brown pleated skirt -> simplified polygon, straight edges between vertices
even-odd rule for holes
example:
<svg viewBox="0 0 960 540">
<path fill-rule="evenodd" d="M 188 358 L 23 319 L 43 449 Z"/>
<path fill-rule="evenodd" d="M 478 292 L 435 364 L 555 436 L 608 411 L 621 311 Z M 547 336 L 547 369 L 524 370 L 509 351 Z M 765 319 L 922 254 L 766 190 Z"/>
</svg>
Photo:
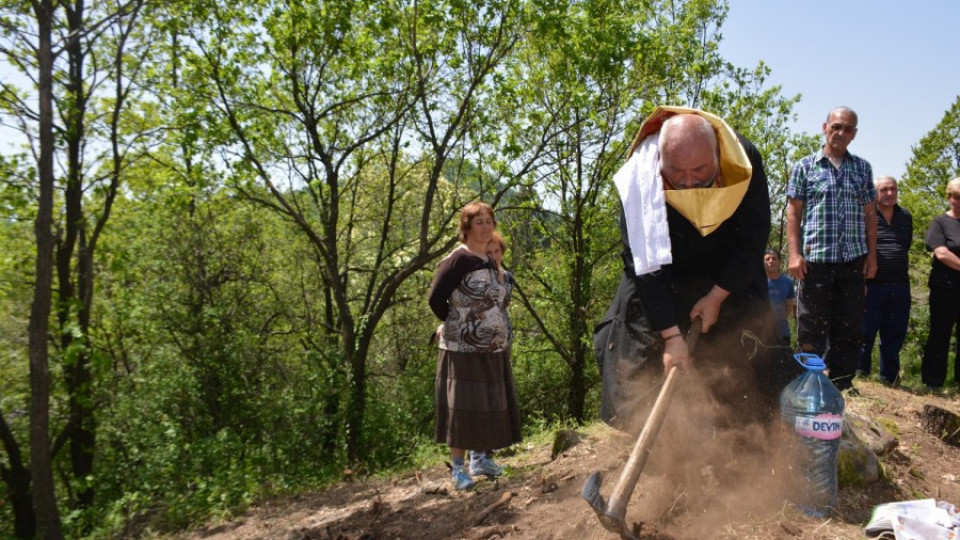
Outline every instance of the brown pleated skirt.
<svg viewBox="0 0 960 540">
<path fill-rule="evenodd" d="M 454 448 L 481 450 L 491 450 L 506 447 L 521 441 L 521 425 L 509 350 L 496 353 L 466 353 L 440 349 L 438 358 L 435 386 L 435 440 Z"/>
</svg>

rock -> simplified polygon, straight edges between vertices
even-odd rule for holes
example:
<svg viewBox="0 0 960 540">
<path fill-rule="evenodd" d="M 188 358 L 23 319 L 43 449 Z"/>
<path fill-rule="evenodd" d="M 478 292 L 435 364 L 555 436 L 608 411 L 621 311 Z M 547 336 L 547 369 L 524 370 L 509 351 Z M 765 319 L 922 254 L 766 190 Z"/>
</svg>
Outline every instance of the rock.
<svg viewBox="0 0 960 540">
<path fill-rule="evenodd" d="M 883 455 L 897 446 L 899 442 L 895 435 L 890 433 L 885 427 L 875 420 L 848 410 L 844 415 L 844 438 L 855 440 L 866 446 L 875 455 Z"/>
<path fill-rule="evenodd" d="M 791 536 L 801 536 L 803 533 L 803 528 L 796 524 L 789 522 L 782 521 L 779 523 L 781 528 L 785 532 Z"/>
<path fill-rule="evenodd" d="M 858 487 L 875 482 L 880 478 L 878 457 L 870 447 L 855 440 L 843 439 L 840 444 L 838 459 L 838 484 L 842 487 Z"/>
</svg>

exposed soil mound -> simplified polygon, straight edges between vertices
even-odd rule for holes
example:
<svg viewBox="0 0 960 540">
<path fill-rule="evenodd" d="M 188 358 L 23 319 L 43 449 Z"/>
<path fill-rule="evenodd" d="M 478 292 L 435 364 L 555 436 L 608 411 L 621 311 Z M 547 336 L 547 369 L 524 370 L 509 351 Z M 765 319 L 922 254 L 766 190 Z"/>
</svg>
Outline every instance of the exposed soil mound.
<svg viewBox="0 0 960 540">
<path fill-rule="evenodd" d="M 930 497 L 960 506 L 960 448 L 945 443 L 923 429 L 920 417 L 925 403 L 960 413 L 960 396 L 915 395 L 904 390 L 858 381 L 859 397 L 848 398 L 846 408 L 875 419 L 897 431 L 899 444 L 881 458 L 882 479 L 874 484 L 841 488 L 838 515 L 828 519 L 807 518 L 787 504 L 792 473 L 790 463 L 771 450 L 782 440 L 780 431 L 756 426 L 728 430 L 702 424 L 703 417 L 679 404 L 672 408 L 627 509 L 627 524 L 639 523 L 642 540 L 670 540 L 716 538 L 743 539 L 863 539 L 862 528 L 875 504 Z M 447 469 L 441 466 L 393 478 L 342 483 L 324 492 L 262 504 L 235 521 L 183 534 L 180 538 L 311 540 L 404 539 L 612 539 L 618 536 L 605 530 L 579 493 L 587 477 L 598 470 L 605 478 L 601 493 L 608 497 L 634 443 L 633 437 L 598 424 L 578 431 L 578 441 L 551 460 L 552 444 L 522 445 L 514 455 L 498 458 L 509 470 L 497 481 L 483 479 L 469 492 L 452 492 Z"/>
</svg>

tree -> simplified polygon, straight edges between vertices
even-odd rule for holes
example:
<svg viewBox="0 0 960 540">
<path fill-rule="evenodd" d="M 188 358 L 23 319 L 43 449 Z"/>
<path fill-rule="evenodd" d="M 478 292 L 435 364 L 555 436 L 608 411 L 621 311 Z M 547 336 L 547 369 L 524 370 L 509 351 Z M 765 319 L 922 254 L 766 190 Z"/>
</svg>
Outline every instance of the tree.
<svg viewBox="0 0 960 540">
<path fill-rule="evenodd" d="M 530 80 L 514 109 L 527 130 L 516 129 L 518 145 L 531 146 L 546 140 L 546 151 L 531 175 L 538 179 L 518 206 L 525 210 L 507 224 L 513 243 L 509 260 L 514 262 L 519 280 L 517 295 L 529 313 L 542 349 L 544 339 L 567 370 L 563 389 L 565 414 L 579 422 L 586 420 L 586 397 L 591 384 L 588 368 L 592 349 L 590 320 L 600 317 L 617 283 L 619 239 L 616 225 L 619 214 L 609 180 L 620 165 L 630 140 L 626 127 L 634 125 L 648 94 L 649 82 L 662 74 L 646 71 L 648 57 L 658 54 L 653 45 L 662 29 L 651 24 L 654 9 L 640 10 L 621 2 L 600 0 L 559 5 L 525 42 L 515 76 Z M 518 356 L 536 354 L 531 350 L 518 349 Z"/>
<path fill-rule="evenodd" d="M 0 361 L 0 379 L 5 380 L 0 400 L 4 407 L 0 414 L 0 441 L 6 454 L 6 460 L 0 462 L 0 479 L 5 484 L 12 514 L 13 532 L 18 538 L 33 538 L 36 530 L 36 517 L 33 511 L 29 458 L 21 448 L 17 435 L 19 420 L 27 416 L 30 401 L 29 366 L 24 360 L 28 355 L 28 326 L 36 262 L 36 237 L 34 231 L 36 219 L 36 170 L 27 165 L 29 158 L 23 155 L 0 157 L 0 174 L 4 179 L 0 192 L 0 254 L 0 293 L 0 350 L 4 351 Z M 10 415 L 11 423 L 7 422 L 5 415 Z"/>
<path fill-rule="evenodd" d="M 51 39 L 53 6 L 51 0 L 40 0 L 32 4 L 37 24 L 37 46 L 36 50 L 38 93 L 38 169 L 39 189 L 35 232 L 37 247 L 36 282 L 29 327 L 29 347 L 31 391 L 30 432 L 33 509 L 40 518 L 37 522 L 39 538 L 55 540 L 63 537 L 50 463 L 49 418 L 50 375 L 47 343 L 49 318 L 52 301 L 51 287 L 53 270 L 53 191 L 54 187 L 53 90 L 53 68 L 54 56 Z M 32 518 L 26 518 L 28 526 Z"/>
<path fill-rule="evenodd" d="M 95 432 L 92 360 L 89 339 L 89 316 L 92 305 L 96 243 L 109 217 L 111 204 L 119 187 L 126 160 L 119 122 L 129 96 L 130 81 L 123 72 L 129 51 L 125 48 L 142 2 L 137 0 L 99 5 L 89 14 L 83 0 L 55 3 L 33 2 L 33 14 L 16 5 L 6 6 L 8 30 L 3 51 L 7 61 L 38 87 L 41 99 L 36 109 L 9 83 L 4 83 L 0 105 L 34 147 L 33 153 L 38 162 L 39 194 L 37 225 L 38 256 L 37 291 L 31 323 L 31 367 L 34 407 L 31 446 L 35 490 L 48 490 L 44 482 L 37 486 L 39 468 L 49 467 L 49 458 L 37 460 L 36 453 L 57 453 L 63 445 L 69 443 L 76 507 L 87 507 L 93 502 L 93 485 L 85 480 L 92 474 L 96 443 Z M 39 418 L 49 415 L 49 375 L 46 364 L 47 322 L 40 322 L 46 295 L 52 293 L 44 276 L 47 239 L 53 243 L 57 281 L 56 314 L 70 412 L 63 430 L 52 445 L 40 440 L 38 430 L 48 431 L 48 424 Z M 59 530 L 59 517 L 46 506 L 36 509 L 45 518 L 40 527 Z M 101 85 L 114 83 L 114 94 L 100 101 L 97 92 Z M 106 150 L 98 149 L 91 128 L 101 134 Z M 54 178 L 53 169 L 58 162 L 65 172 L 62 179 Z M 63 200 L 54 200 L 55 188 L 62 187 Z M 66 147 L 61 151 L 55 144 L 54 136 Z M 63 204 L 55 216 L 56 204 Z"/>
<path fill-rule="evenodd" d="M 65 23 L 64 46 L 66 70 L 64 93 L 57 105 L 64 122 L 61 131 L 66 147 L 66 170 L 64 192 L 64 214 L 56 249 L 58 294 L 57 313 L 65 368 L 64 372 L 69 401 L 69 417 L 63 434 L 68 440 L 74 479 L 82 480 L 92 475 L 96 444 L 93 350 L 89 339 L 95 277 L 95 259 L 97 244 L 110 215 L 113 203 L 122 181 L 124 168 L 128 165 L 128 143 L 124 140 L 120 119 L 127 105 L 133 83 L 125 69 L 137 70 L 137 65 L 127 61 L 129 37 L 135 31 L 142 0 L 136 0 L 98 6 L 106 11 L 88 13 L 85 0 L 63 3 Z M 75 504 L 82 509 L 93 504 L 94 490 L 92 483 L 80 482 Z M 101 154 L 85 155 L 84 150 L 92 145 L 98 129 L 106 138 L 107 150 Z M 113 94 L 98 101 L 93 89 L 113 83 Z M 89 198 L 86 194 L 92 187 L 97 197 Z M 103 53 L 107 55 L 102 63 L 97 61 Z"/>
<path fill-rule="evenodd" d="M 655 27 L 663 29 L 659 40 L 651 45 L 657 49 L 657 54 L 652 56 L 653 64 L 647 67 L 651 73 L 659 73 L 658 83 L 652 91 L 656 94 L 654 104 L 684 105 L 695 108 L 702 107 L 703 92 L 709 89 L 727 76 L 727 64 L 719 54 L 718 48 L 721 37 L 718 33 L 729 8 L 726 2 L 718 0 L 688 0 L 683 2 L 668 1 L 657 4 L 653 10 Z"/>
<path fill-rule="evenodd" d="M 960 97 L 959 95 L 937 125 L 920 140 L 912 149 L 912 154 L 907 164 L 903 181 L 905 188 L 899 191 L 904 205 L 913 211 L 915 223 L 929 223 L 933 217 L 944 210 L 945 185 L 949 180 L 960 175 Z"/>
<path fill-rule="evenodd" d="M 453 246 L 452 224 L 463 203 L 480 195 L 495 201 L 505 188 L 493 180 L 467 186 L 447 164 L 452 157 L 483 163 L 483 152 L 493 144 L 490 110 L 496 109 L 491 96 L 499 67 L 520 38 L 524 22 L 523 6 L 513 1 L 493 1 L 468 4 L 433 1 L 407 3 L 344 0 L 295 4 L 265 2 L 235 10 L 199 3 L 193 4 L 194 25 L 185 34 L 189 39 L 182 52 L 197 94 L 213 89 L 210 101 L 216 104 L 218 121 L 229 130 L 230 140 L 221 147 L 232 185 L 242 194 L 287 218 L 309 241 L 315 251 L 319 281 L 330 287 L 324 308 L 323 332 L 337 347 L 322 346 L 319 353 L 348 373 L 349 397 L 338 405 L 344 416 L 348 460 L 355 463 L 363 458 L 363 430 L 367 396 L 367 357 L 374 332 L 403 282 Z M 365 171 L 372 166 L 385 173 L 377 209 L 359 206 Z M 399 206 L 415 199 L 419 219 L 400 221 Z M 265 187 L 266 198 L 253 184 Z"/>
<path fill-rule="evenodd" d="M 782 98 L 779 87 L 764 89 L 767 70 L 761 65 L 753 72 L 733 67 L 718 55 L 719 28 L 727 11 L 724 4 L 708 1 L 652 3 L 643 11 L 628 3 L 598 0 L 559 7 L 550 21 L 523 51 L 525 76 L 535 79 L 525 110 L 535 119 L 544 110 L 558 110 L 560 120 L 549 135 L 548 151 L 536 175 L 542 179 L 528 199 L 532 219 L 517 227 L 525 227 L 512 257 L 521 263 L 518 275 L 537 282 L 526 285 L 522 278 L 519 296 L 531 314 L 540 336 L 546 339 L 568 367 L 567 413 L 582 421 L 588 380 L 584 368 L 592 347 L 589 321 L 600 318 L 617 280 L 603 277 L 602 268 L 618 277 L 619 235 L 615 224 L 620 212 L 610 180 L 624 161 L 636 127 L 653 105 L 679 102 L 713 111 L 761 143 L 776 169 L 787 169 L 787 156 L 796 142 L 784 127 L 798 98 Z M 783 181 L 772 186 L 784 191 L 786 174 L 779 175 Z"/>
</svg>

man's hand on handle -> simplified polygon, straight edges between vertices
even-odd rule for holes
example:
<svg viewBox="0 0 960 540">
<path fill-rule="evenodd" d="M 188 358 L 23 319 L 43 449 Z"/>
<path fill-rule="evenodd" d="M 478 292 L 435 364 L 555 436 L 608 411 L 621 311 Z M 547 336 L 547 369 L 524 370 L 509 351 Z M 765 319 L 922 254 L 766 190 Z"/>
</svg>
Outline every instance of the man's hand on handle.
<svg viewBox="0 0 960 540">
<path fill-rule="evenodd" d="M 702 323 L 702 332 L 706 332 L 718 321 L 720 309 L 730 292 L 716 285 L 714 285 L 708 294 L 701 298 L 693 307 L 689 315 L 691 321 L 699 318 Z"/>
<path fill-rule="evenodd" d="M 691 371 L 693 367 L 693 359 L 681 334 L 681 337 L 667 340 L 664 345 L 663 365 L 666 372 L 669 372 L 670 368 L 675 366 L 679 368 L 685 373 Z M 674 335 L 680 333 L 679 328 L 675 326 L 670 329 L 663 331 L 661 335 Z"/>
<path fill-rule="evenodd" d="M 673 367 L 678 367 L 683 374 L 693 369 L 693 363 L 692 350 L 702 329 L 702 319 L 693 319 L 687 335 L 683 337 L 677 325 L 661 331 L 661 335 L 664 339 L 664 350 L 663 361 L 665 372 L 669 374 Z"/>
<path fill-rule="evenodd" d="M 661 331 L 661 337 L 665 340 L 663 362 L 665 371 L 669 372 L 670 368 L 676 366 L 684 373 L 690 371 L 693 366 L 693 358 L 677 325 Z M 715 284 L 711 290 L 694 305 L 689 315 L 691 321 L 700 320 L 700 327 L 697 332 L 706 332 L 717 322 L 722 304 L 731 293 Z"/>
</svg>

